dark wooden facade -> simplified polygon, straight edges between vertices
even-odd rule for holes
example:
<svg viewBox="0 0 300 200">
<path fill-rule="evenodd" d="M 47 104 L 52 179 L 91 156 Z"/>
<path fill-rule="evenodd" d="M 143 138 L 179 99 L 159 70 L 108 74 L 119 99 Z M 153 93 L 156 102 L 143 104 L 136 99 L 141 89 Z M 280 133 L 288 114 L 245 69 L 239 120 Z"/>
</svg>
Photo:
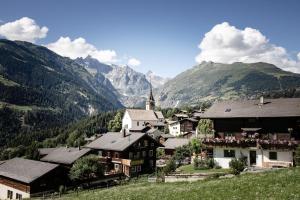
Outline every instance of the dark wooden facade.
<svg viewBox="0 0 300 200">
<path fill-rule="evenodd" d="M 196 129 L 197 123 L 197 122 L 192 121 L 188 119 L 184 119 L 180 121 L 180 132 L 185 132 L 183 133 L 194 131 Z"/>
<path fill-rule="evenodd" d="M 154 172 L 156 165 L 156 150 L 159 146 L 159 143 L 157 142 L 149 136 L 145 135 L 138 140 L 130 146 L 124 151 L 106 150 L 96 150 L 101 159 L 101 161 L 105 164 L 107 173 L 123 173 L 127 176 L 136 176 L 143 173 Z"/>
<path fill-rule="evenodd" d="M 268 118 L 220 118 L 212 119 L 215 132 L 215 137 L 223 138 L 229 135 L 234 135 L 238 138 L 241 137 L 241 133 L 243 132 L 242 128 L 259 128 L 258 132 L 260 135 L 260 137 L 265 137 L 265 139 L 291 139 L 300 140 L 300 117 L 272 117 Z"/>
<path fill-rule="evenodd" d="M 58 167 L 43 176 L 38 178 L 32 182 L 30 183 L 25 183 L 17 180 L 2 176 L 0 176 L 0 184 L 2 184 L 13 188 L 29 194 L 41 193 L 46 191 L 57 190 L 58 190 L 59 185 L 61 185 L 65 184 L 63 179 L 62 178 L 63 173 L 62 172 L 61 168 Z"/>
</svg>

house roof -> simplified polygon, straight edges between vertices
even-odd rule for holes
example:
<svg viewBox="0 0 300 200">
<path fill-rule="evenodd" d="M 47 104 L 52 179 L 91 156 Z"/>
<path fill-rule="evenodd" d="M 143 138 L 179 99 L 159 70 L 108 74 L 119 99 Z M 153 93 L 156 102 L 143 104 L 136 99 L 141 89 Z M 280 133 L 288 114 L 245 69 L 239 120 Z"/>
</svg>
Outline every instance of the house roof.
<svg viewBox="0 0 300 200">
<path fill-rule="evenodd" d="M 180 117 L 188 118 L 188 115 L 187 114 L 179 113 L 178 114 L 174 114 L 173 116 Z"/>
<path fill-rule="evenodd" d="M 0 176 L 3 176 L 9 178 L 26 183 L 30 183 L 58 167 L 58 165 L 54 164 L 37 161 L 20 158 L 13 158 L 15 159 L 8 160 L 4 163 L 0 165 Z"/>
<path fill-rule="evenodd" d="M 166 140 L 165 144 L 164 142 L 165 149 L 175 149 L 175 148 L 183 146 L 188 144 L 189 143 L 189 139 L 185 138 L 168 138 L 170 139 Z"/>
<path fill-rule="evenodd" d="M 150 121 L 154 121 L 158 120 L 158 118 L 153 110 L 149 110 L 133 109 L 126 109 L 126 111 L 127 111 L 129 115 L 132 120 L 137 120 Z"/>
<path fill-rule="evenodd" d="M 300 98 L 281 98 L 279 99 L 265 99 L 264 104 L 260 104 L 259 100 L 250 100 L 228 101 L 218 102 L 214 104 L 203 114 L 203 118 L 238 118 L 261 117 L 300 117 Z"/>
<path fill-rule="evenodd" d="M 38 150 L 40 155 L 48 155 L 48 154 L 58 148 L 39 148 Z"/>
<path fill-rule="evenodd" d="M 167 138 L 174 138 L 176 137 L 170 134 L 161 134 L 160 137 Z"/>
<path fill-rule="evenodd" d="M 146 132 L 146 133 L 151 136 L 155 139 L 156 139 L 162 135 L 163 133 L 163 132 L 157 129 L 153 128 L 152 128 L 150 129 Z"/>
<path fill-rule="evenodd" d="M 92 149 L 84 148 L 80 149 L 76 148 L 61 147 L 54 150 L 47 155 L 42 158 L 41 161 L 56 163 L 61 164 L 65 164 L 69 165 L 74 163 L 75 161 L 88 153 Z"/>
<path fill-rule="evenodd" d="M 164 119 L 164 117 L 161 111 L 154 111 L 154 112 L 156 115 L 158 119 Z"/>
<path fill-rule="evenodd" d="M 124 138 L 123 133 L 117 132 L 108 132 L 101 137 L 90 143 L 91 144 L 86 145 L 86 147 L 93 149 L 113 150 L 116 151 L 123 151 L 132 145 L 141 138 L 145 136 L 150 138 L 154 141 L 157 142 L 145 133 L 138 132 L 134 132 L 126 133 L 126 135 Z"/>
</svg>

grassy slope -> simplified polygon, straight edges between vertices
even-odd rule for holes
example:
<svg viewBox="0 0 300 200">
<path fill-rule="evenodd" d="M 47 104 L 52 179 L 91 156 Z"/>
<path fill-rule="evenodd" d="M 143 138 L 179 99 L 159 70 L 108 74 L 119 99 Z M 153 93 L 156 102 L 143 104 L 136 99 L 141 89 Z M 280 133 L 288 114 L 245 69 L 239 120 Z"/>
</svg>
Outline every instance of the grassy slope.
<svg viewBox="0 0 300 200">
<path fill-rule="evenodd" d="M 191 164 L 189 165 L 184 165 L 180 167 L 179 166 L 179 170 L 183 173 L 207 173 L 222 172 L 230 172 L 228 171 L 230 170 L 221 168 L 219 169 L 203 169 L 195 170 L 193 165 Z"/>
<path fill-rule="evenodd" d="M 300 194 L 299 190 L 300 186 L 300 168 L 294 169 L 287 169 L 257 174 L 248 174 L 230 179 L 221 179 L 195 182 L 193 183 L 163 183 L 157 184 L 143 183 L 131 184 L 123 186 L 120 186 L 108 189 L 103 189 L 92 191 L 86 191 L 79 193 L 79 197 L 75 194 L 67 195 L 62 198 L 63 200 L 72 199 L 119 199 L 117 200 L 126 199 L 134 200 L 132 199 L 154 199 L 156 200 L 161 199 L 180 200 L 184 199 L 188 200 L 199 199 L 300 199 Z"/>
</svg>

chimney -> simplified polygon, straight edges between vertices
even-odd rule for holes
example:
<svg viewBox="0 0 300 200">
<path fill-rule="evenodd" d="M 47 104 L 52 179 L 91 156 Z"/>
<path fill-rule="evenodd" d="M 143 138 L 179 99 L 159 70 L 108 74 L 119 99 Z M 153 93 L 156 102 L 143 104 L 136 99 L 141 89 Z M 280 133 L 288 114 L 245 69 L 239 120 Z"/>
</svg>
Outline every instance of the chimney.
<svg viewBox="0 0 300 200">
<path fill-rule="evenodd" d="M 263 105 L 264 103 L 264 97 L 262 95 L 260 98 L 260 104 Z"/>
<path fill-rule="evenodd" d="M 123 137 L 126 137 L 126 129 L 125 128 L 123 129 L 122 130 Z"/>
</svg>

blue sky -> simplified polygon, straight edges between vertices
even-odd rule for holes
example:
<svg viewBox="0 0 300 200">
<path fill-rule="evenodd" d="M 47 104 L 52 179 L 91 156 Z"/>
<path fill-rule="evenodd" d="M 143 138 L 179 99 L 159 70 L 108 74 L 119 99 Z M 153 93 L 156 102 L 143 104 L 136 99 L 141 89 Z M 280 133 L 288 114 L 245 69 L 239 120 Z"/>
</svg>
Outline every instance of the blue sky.
<svg viewBox="0 0 300 200">
<path fill-rule="evenodd" d="M 121 63 L 126 58 L 136 58 L 142 63 L 134 68 L 139 71 L 144 72 L 151 70 L 160 75 L 171 77 L 197 64 L 194 58 L 203 50 L 197 47 L 203 39 L 205 34 L 218 24 L 229 22 L 229 27 L 234 26 L 239 30 L 244 30 L 247 26 L 257 30 L 268 39 L 268 44 L 283 47 L 286 51 L 286 57 L 296 62 L 291 64 L 295 72 L 298 72 L 298 66 L 297 55 L 300 51 L 300 1 L 283 0 L 237 1 L 232 0 L 224 1 L 163 0 L 157 1 L 136 0 L 78 1 L 60 1 L 56 0 L 42 1 L 29 1 L 1 0 L 0 15 L 1 24 L 14 21 L 24 17 L 28 17 L 34 20 L 40 26 L 46 26 L 49 30 L 46 37 L 36 40 L 36 43 L 45 45 L 56 42 L 61 37 L 68 37 L 72 40 L 81 37 L 100 50 L 112 50 L 116 52 Z M 235 61 L 227 58 L 220 61 Z M 222 53 L 218 52 L 216 56 L 211 58 L 217 57 Z M 210 54 L 209 50 L 202 58 L 206 55 Z"/>
</svg>

